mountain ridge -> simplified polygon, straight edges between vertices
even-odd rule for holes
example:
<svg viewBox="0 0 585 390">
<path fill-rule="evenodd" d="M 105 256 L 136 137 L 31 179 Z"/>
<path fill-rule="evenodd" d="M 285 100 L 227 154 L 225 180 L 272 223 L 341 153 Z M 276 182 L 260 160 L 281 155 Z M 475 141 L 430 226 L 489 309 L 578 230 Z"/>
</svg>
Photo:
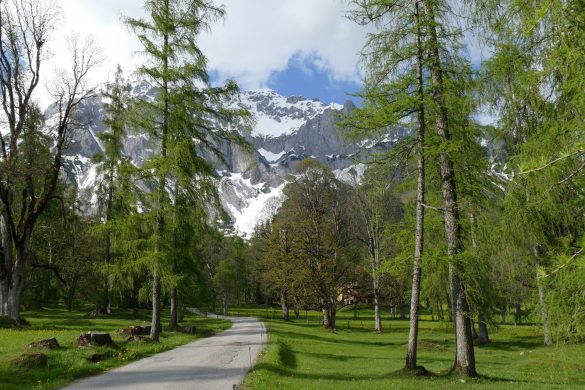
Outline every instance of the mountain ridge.
<svg viewBox="0 0 585 390">
<path fill-rule="evenodd" d="M 293 172 L 297 163 L 310 156 L 331 167 L 338 177 L 345 180 L 353 180 L 354 174 L 361 175 L 366 167 L 362 164 L 356 164 L 356 157 L 364 149 L 363 145 L 344 142 L 336 123 L 340 115 L 349 114 L 356 106 L 349 100 L 342 105 L 335 103 L 325 104 L 316 99 L 310 99 L 300 96 L 283 96 L 268 88 L 241 92 L 234 106 L 248 108 L 254 118 L 254 124 L 251 129 L 245 129 L 242 125 L 237 129 L 252 146 L 253 150 L 250 154 L 240 146 L 226 142 L 218 146 L 225 159 L 225 163 L 208 154 L 204 156 L 215 164 L 218 175 L 218 192 L 222 206 L 232 220 L 234 233 L 248 238 L 256 225 L 269 219 L 279 207 L 283 199 L 282 191 L 288 175 Z M 106 129 L 103 123 L 103 97 L 97 95 L 81 107 L 81 115 L 90 123 L 75 134 L 63 158 L 64 171 L 80 190 L 90 193 L 90 204 L 97 200 L 92 190 L 96 185 L 98 178 L 96 167 L 91 160 L 92 156 L 102 151 L 97 135 Z M 155 152 L 157 147 L 146 133 L 127 134 L 123 142 L 123 152 L 135 164 L 139 166 Z M 132 94 L 136 97 L 152 99 L 156 96 L 156 89 L 145 82 L 132 85 Z M 382 146 L 397 141 L 388 139 Z"/>
</svg>

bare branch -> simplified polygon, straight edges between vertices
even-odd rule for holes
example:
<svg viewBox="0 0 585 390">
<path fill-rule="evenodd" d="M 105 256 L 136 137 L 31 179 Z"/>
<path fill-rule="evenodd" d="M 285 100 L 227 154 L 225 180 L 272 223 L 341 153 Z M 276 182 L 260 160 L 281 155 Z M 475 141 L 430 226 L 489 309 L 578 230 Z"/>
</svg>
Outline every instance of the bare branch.
<svg viewBox="0 0 585 390">
<path fill-rule="evenodd" d="M 550 161 L 544 165 L 536 168 L 521 172 L 518 174 L 525 175 L 531 173 L 541 171 L 559 162 L 571 157 L 579 155 L 585 154 L 585 150 L 581 149 L 579 149 L 567 155 L 562 156 Z"/>
<path fill-rule="evenodd" d="M 567 262 L 561 265 L 549 273 L 543 276 L 543 278 L 547 278 L 552 275 L 559 271 L 568 265 L 574 260 L 583 252 L 583 248 L 581 248 L 575 253 L 571 256 Z"/>
</svg>

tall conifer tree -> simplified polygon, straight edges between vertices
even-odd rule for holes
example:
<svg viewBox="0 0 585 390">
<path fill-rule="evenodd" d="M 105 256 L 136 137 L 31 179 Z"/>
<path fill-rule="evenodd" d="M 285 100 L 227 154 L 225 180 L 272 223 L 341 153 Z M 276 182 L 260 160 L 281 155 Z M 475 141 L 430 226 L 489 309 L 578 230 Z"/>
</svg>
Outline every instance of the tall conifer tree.
<svg viewBox="0 0 585 390">
<path fill-rule="evenodd" d="M 222 159 L 218 144 L 224 140 L 242 141 L 226 127 L 238 116 L 244 115 L 245 111 L 226 108 L 226 104 L 236 97 L 237 85 L 231 81 L 220 87 L 211 87 L 206 69 L 206 58 L 197 45 L 196 39 L 201 32 L 209 28 L 211 23 L 224 15 L 224 10 L 207 0 L 146 0 L 145 5 L 147 17 L 143 19 L 126 18 L 125 22 L 130 29 L 136 33 L 142 44 L 145 62 L 136 72 L 158 90 L 155 100 L 142 100 L 138 106 L 143 119 L 142 124 L 149 132 L 158 145 L 158 153 L 145 164 L 155 183 L 152 189 L 153 201 L 152 211 L 155 221 L 150 267 L 152 274 L 152 325 L 151 338 L 158 341 L 160 330 L 161 292 L 161 279 L 164 267 L 169 261 L 169 231 L 166 220 L 172 200 L 169 191 L 176 185 L 184 189 L 196 199 L 198 193 L 202 191 L 201 180 L 195 181 L 196 177 L 208 177 L 214 174 L 211 164 L 201 157 L 201 150 L 205 149 Z"/>
<path fill-rule="evenodd" d="M 102 299 L 99 306 L 99 311 L 109 313 L 111 309 L 110 295 L 111 279 L 110 265 L 112 258 L 112 243 L 111 224 L 115 218 L 123 217 L 122 213 L 126 211 L 123 206 L 125 194 L 120 190 L 128 185 L 128 176 L 123 174 L 131 164 L 123 154 L 123 143 L 126 132 L 130 85 L 125 84 L 121 67 L 118 66 L 112 84 L 111 82 L 103 95 L 109 100 L 104 105 L 105 116 L 103 122 L 107 129 L 98 135 L 103 147 L 103 152 L 93 157 L 98 164 L 96 169 L 102 180 L 98 183 L 98 204 L 104 223 L 103 227 L 104 247 L 104 290 Z"/>
<path fill-rule="evenodd" d="M 425 89 L 424 71 L 425 61 L 424 55 L 425 49 L 424 32 L 419 0 L 390 1 L 356 0 L 350 18 L 362 25 L 373 24 L 376 28 L 375 32 L 370 33 L 365 47 L 362 51 L 362 58 L 368 73 L 364 89 L 360 96 L 365 99 L 363 108 L 356 110 L 344 124 L 353 130 L 351 137 L 355 139 L 370 139 L 374 137 L 385 136 L 388 132 L 397 130 L 401 127 L 407 125 L 415 128 L 416 136 L 393 151 L 390 160 L 408 159 L 412 149 L 416 149 L 417 169 L 417 197 L 415 239 L 410 318 L 410 330 L 406 364 L 406 369 L 413 370 L 417 368 L 416 357 L 418 330 L 418 313 L 424 237 L 425 162 L 426 100 L 428 93 Z M 379 323 L 379 309 L 376 322 Z"/>
</svg>

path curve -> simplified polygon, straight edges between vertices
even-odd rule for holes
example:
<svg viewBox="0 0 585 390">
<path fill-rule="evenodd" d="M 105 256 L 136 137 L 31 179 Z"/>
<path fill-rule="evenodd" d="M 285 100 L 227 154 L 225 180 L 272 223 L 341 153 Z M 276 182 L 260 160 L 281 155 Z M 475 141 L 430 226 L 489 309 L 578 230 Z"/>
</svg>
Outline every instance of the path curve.
<svg viewBox="0 0 585 390">
<path fill-rule="evenodd" d="M 63 389 L 72 390 L 104 389 L 121 390 L 176 390 L 181 389 L 230 390 L 241 382 L 254 363 L 266 342 L 266 333 L 262 322 L 252 317 L 219 317 L 232 321 L 232 328 L 211 337 L 202 339 L 156 355 L 151 356 L 93 377 L 80 380 Z"/>
</svg>

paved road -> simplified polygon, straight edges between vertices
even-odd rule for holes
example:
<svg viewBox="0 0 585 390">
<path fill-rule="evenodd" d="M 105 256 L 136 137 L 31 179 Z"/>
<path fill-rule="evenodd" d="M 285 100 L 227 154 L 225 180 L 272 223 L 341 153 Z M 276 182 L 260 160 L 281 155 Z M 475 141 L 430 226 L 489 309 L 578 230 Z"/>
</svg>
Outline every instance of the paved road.
<svg viewBox="0 0 585 390">
<path fill-rule="evenodd" d="M 183 346 L 155 355 L 93 377 L 75 382 L 64 389 L 69 390 L 106 389 L 123 390 L 176 390 L 181 389 L 232 390 L 235 384 L 239 384 L 253 364 L 266 342 L 266 336 L 263 324 L 255 318 L 245 317 L 238 318 L 226 317 L 234 323 L 230 329 L 211 337 L 199 340 Z"/>
</svg>

